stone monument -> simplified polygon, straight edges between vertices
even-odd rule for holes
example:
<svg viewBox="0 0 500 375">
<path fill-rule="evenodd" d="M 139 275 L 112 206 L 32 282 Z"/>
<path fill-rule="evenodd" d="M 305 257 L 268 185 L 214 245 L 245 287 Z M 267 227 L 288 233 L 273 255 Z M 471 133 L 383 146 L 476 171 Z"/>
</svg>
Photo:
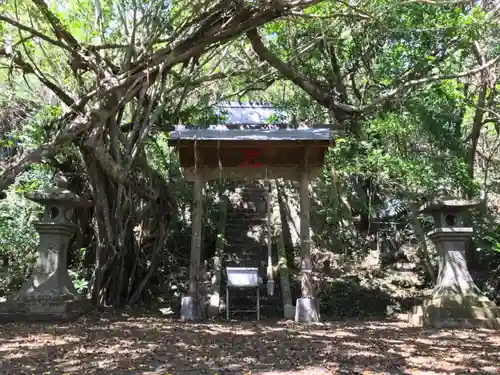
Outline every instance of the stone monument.
<svg viewBox="0 0 500 375">
<path fill-rule="evenodd" d="M 74 287 L 67 269 L 67 252 L 70 241 L 76 231 L 77 227 L 71 220 L 75 209 L 80 206 L 88 205 L 89 203 L 67 189 L 67 182 L 64 177 L 59 176 L 56 187 L 43 191 L 36 191 L 32 193 L 26 194 L 26 198 L 45 206 L 43 219 L 33 223 L 40 237 L 40 243 L 38 251 L 38 258 L 31 275 L 16 295 L 8 298 L 6 302 L 0 304 L 0 321 L 29 320 L 63 320 L 75 318 L 82 313 L 89 307 L 89 303 L 81 297 Z"/>
<path fill-rule="evenodd" d="M 456 199 L 450 196 L 445 189 L 440 189 L 438 198 L 422 206 L 419 211 L 432 215 L 434 219 L 434 228 L 428 235 L 437 248 L 439 271 L 437 281 L 430 297 L 425 300 L 422 305 L 414 306 L 413 311 L 408 318 L 411 324 L 422 326 L 430 326 L 440 328 L 474 328 L 479 327 L 500 328 L 500 312 L 496 304 L 484 296 L 474 282 L 469 272 L 466 259 L 466 249 L 473 233 L 473 228 L 464 226 L 464 217 L 471 209 L 482 203 L 478 200 L 471 201 Z"/>
</svg>

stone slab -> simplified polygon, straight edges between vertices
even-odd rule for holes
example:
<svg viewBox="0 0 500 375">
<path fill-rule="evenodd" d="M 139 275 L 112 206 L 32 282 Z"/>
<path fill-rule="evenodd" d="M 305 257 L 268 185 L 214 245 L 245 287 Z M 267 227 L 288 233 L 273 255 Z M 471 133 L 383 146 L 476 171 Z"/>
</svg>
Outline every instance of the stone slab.
<svg viewBox="0 0 500 375">
<path fill-rule="evenodd" d="M 284 318 L 287 319 L 294 319 L 296 311 L 295 307 L 292 305 L 286 305 L 285 303 L 284 308 Z"/>
<path fill-rule="evenodd" d="M 37 298 L 39 299 L 17 300 L 13 300 L 0 303 L 0 323 L 17 322 L 57 322 L 74 320 L 91 310 L 92 306 L 90 300 L 78 299 L 53 299 Z"/>
<path fill-rule="evenodd" d="M 441 328 L 487 328 L 500 329 L 500 310 L 494 303 L 483 296 L 475 295 L 460 296 L 458 295 L 438 297 L 429 298 L 420 305 L 414 307 L 408 318 L 409 323 L 419 326 Z"/>
<path fill-rule="evenodd" d="M 458 328 L 465 329 L 476 329 L 481 328 L 496 329 L 496 330 L 500 329 L 500 318 L 488 319 L 464 319 L 454 318 L 448 319 L 444 318 L 436 319 L 434 320 L 421 314 L 417 314 L 409 313 L 408 316 L 408 322 L 413 325 L 419 327 L 426 327 L 452 329 Z"/>
<path fill-rule="evenodd" d="M 215 317 L 219 315 L 220 313 L 220 296 L 219 292 L 214 292 L 210 297 L 209 305 L 207 307 L 207 316 L 210 317 Z"/>
<path fill-rule="evenodd" d="M 438 296 L 430 296 L 426 298 L 421 302 L 422 306 L 445 307 L 487 307 L 496 308 L 496 304 L 483 295 L 475 294 L 445 294 Z"/>
<path fill-rule="evenodd" d="M 200 305 L 196 298 L 189 296 L 183 296 L 181 302 L 181 311 L 180 313 L 182 321 L 194 321 L 194 322 L 202 320 L 202 314 Z"/>
<path fill-rule="evenodd" d="M 297 299 L 296 303 L 295 314 L 295 321 L 303 323 L 312 323 L 319 322 L 320 317 L 319 310 L 319 301 L 318 299 L 302 297 Z"/>
</svg>

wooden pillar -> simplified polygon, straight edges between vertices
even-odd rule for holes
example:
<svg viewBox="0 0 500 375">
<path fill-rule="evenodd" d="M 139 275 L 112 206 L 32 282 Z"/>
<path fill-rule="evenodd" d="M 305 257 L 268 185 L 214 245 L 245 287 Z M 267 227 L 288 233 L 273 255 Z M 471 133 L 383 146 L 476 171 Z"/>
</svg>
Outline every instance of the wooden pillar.
<svg viewBox="0 0 500 375">
<path fill-rule="evenodd" d="M 306 146 L 304 153 L 303 161 L 301 170 L 300 187 L 300 227 L 301 249 L 301 297 L 296 301 L 295 321 L 309 323 L 319 321 L 319 303 L 315 298 L 315 294 L 313 286 L 312 273 L 311 247 L 310 228 L 310 209 L 309 186 L 309 167 L 308 163 L 309 151 Z"/>
<path fill-rule="evenodd" d="M 267 190 L 266 203 L 267 212 L 266 212 L 267 248 L 268 256 L 267 267 L 268 289 L 268 295 L 274 295 L 274 277 L 272 257 L 272 219 L 271 184 L 269 180 L 265 180 L 264 184 Z"/>
<path fill-rule="evenodd" d="M 303 298 L 314 298 L 314 294 L 312 278 L 311 242 L 310 231 L 310 208 L 309 185 L 309 168 L 308 164 L 309 152 L 307 146 L 304 150 L 304 156 L 301 170 L 300 191 L 300 235 L 301 241 L 300 245 L 301 251 L 301 293 Z"/>
<path fill-rule="evenodd" d="M 199 274 L 201 259 L 202 233 L 202 227 L 203 205 L 202 197 L 203 191 L 203 182 L 201 158 L 199 151 L 195 143 L 195 159 L 199 165 L 195 166 L 195 171 L 193 193 L 192 222 L 192 230 L 191 249 L 190 260 L 189 283 L 189 295 L 194 298 L 198 298 L 199 280 Z"/>
<path fill-rule="evenodd" d="M 283 229 L 281 217 L 281 212 L 279 198 L 280 194 L 278 190 L 279 188 L 275 180 L 271 180 L 271 215 L 271 225 L 273 242 L 276 243 L 278 255 L 278 265 L 282 299 L 284 311 L 284 319 L 293 319 L 295 314 L 295 308 L 292 302 L 292 297 L 290 285 L 290 279 L 287 258 L 283 233 Z"/>
<path fill-rule="evenodd" d="M 202 308 L 203 308 L 199 284 L 200 276 L 201 253 L 202 237 L 202 219 L 203 211 L 202 200 L 203 180 L 201 159 L 202 155 L 200 155 L 195 141 L 195 165 L 193 199 L 193 205 L 191 214 L 192 226 L 192 232 L 189 275 L 189 284 L 188 295 L 182 298 L 181 307 L 181 319 L 185 321 L 199 321 L 203 316 Z"/>
</svg>

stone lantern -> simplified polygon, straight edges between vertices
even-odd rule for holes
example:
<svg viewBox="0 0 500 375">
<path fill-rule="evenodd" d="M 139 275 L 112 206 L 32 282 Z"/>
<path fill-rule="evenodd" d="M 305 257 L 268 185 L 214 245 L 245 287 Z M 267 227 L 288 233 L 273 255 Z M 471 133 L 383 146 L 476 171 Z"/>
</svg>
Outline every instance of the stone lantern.
<svg viewBox="0 0 500 375">
<path fill-rule="evenodd" d="M 473 235 L 473 228 L 465 226 L 464 218 L 472 208 L 476 207 L 482 202 L 478 200 L 462 200 L 451 197 L 444 189 L 440 189 L 438 198 L 422 206 L 419 211 L 432 215 L 434 219 L 434 229 L 427 234 L 437 248 L 439 271 L 437 281 L 431 296 L 424 301 L 422 305 L 413 307 L 413 312 L 410 316 L 410 323 L 441 328 L 466 327 L 481 327 L 500 328 L 500 312 L 494 303 L 484 296 L 474 282 L 468 270 L 466 258 L 466 248 Z"/>
<path fill-rule="evenodd" d="M 8 301 L 0 305 L 0 320 L 37 320 L 70 319 L 81 314 L 88 305 L 75 289 L 67 269 L 67 253 L 69 244 L 78 227 L 71 221 L 76 207 L 89 205 L 89 203 L 67 189 L 67 181 L 60 176 L 56 187 L 43 191 L 36 191 L 32 193 L 26 194 L 26 198 L 45 206 L 43 220 L 32 223 L 39 234 L 40 242 L 38 253 L 38 258 L 31 275 L 16 295 L 8 299 Z"/>
</svg>

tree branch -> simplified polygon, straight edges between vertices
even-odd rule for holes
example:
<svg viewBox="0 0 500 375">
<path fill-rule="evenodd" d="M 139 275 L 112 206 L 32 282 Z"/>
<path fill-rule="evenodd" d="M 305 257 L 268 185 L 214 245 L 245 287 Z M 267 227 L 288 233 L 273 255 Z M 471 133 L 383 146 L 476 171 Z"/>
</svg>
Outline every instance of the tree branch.
<svg viewBox="0 0 500 375">
<path fill-rule="evenodd" d="M 74 38 L 72 34 L 67 31 L 64 27 L 61 21 L 51 12 L 46 3 L 42 0 L 32 0 L 32 1 L 52 27 L 54 33 L 59 39 L 64 41 L 74 50 L 80 49 L 80 45 L 78 41 Z"/>
<path fill-rule="evenodd" d="M 451 79 L 461 78 L 471 76 L 479 73 L 497 64 L 500 60 L 500 56 L 490 60 L 484 64 L 472 69 L 458 73 L 450 74 L 439 75 L 439 74 L 420 79 L 412 80 L 406 82 L 384 94 L 378 99 L 374 101 L 370 104 L 360 108 L 359 111 L 362 112 L 366 112 L 371 110 L 376 106 L 381 104 L 391 99 L 400 93 L 411 88 L 422 85 L 434 82 Z"/>
<path fill-rule="evenodd" d="M 28 32 L 37 37 L 55 46 L 59 47 L 73 53 L 73 51 L 71 48 L 65 44 L 57 40 L 55 40 L 44 34 L 39 32 L 31 27 L 24 25 L 8 17 L 0 15 L 0 21 L 3 21 L 15 27 L 20 30 Z"/>
<path fill-rule="evenodd" d="M 136 94 L 138 89 L 145 85 L 149 87 L 156 83 L 160 69 L 168 69 L 205 52 L 212 47 L 228 41 L 254 28 L 285 15 L 294 8 L 300 8 L 320 2 L 320 0 L 296 0 L 285 2 L 286 10 L 274 4 L 264 8 L 249 7 L 239 17 L 235 17 L 231 23 L 221 22 L 215 22 L 217 26 L 211 27 L 200 34 L 195 31 L 190 35 L 198 35 L 196 40 L 189 36 L 177 43 L 173 48 L 167 47 L 156 51 L 152 51 L 132 69 L 120 75 L 107 74 L 97 89 L 84 95 L 58 120 L 61 124 L 62 129 L 52 142 L 45 143 L 22 159 L 19 163 L 12 166 L 0 175 L 0 189 L 12 183 L 16 177 L 34 163 L 39 163 L 44 158 L 55 154 L 64 145 L 83 135 L 90 129 L 101 126 L 118 110 L 129 102 Z M 48 38 L 51 43 L 73 52 L 70 47 L 59 41 L 53 41 Z M 82 115 L 83 106 L 91 100 L 96 102 Z M 223 20 L 227 21 L 232 13 L 226 9 Z M 9 19 L 14 26 L 32 30 Z"/>
<path fill-rule="evenodd" d="M 402 83 L 397 87 L 381 95 L 379 98 L 364 106 L 358 107 L 336 101 L 329 95 L 325 88 L 304 77 L 298 72 L 282 61 L 272 52 L 265 46 L 257 31 L 254 29 L 247 32 L 247 37 L 250 39 L 253 49 L 260 59 L 266 61 L 277 70 L 280 74 L 289 79 L 307 93 L 320 104 L 329 109 L 338 110 L 348 113 L 364 113 L 369 112 L 376 108 L 380 105 L 385 103 L 404 91 L 414 87 L 442 80 L 453 79 L 471 76 L 490 68 L 500 61 L 500 57 L 495 58 L 473 69 L 458 73 L 441 75 L 440 74 L 434 75 L 424 78 L 412 80 Z"/>
<path fill-rule="evenodd" d="M 335 101 L 333 98 L 329 97 L 327 89 L 311 82 L 311 81 L 301 76 L 299 73 L 282 61 L 263 44 L 262 40 L 257 31 L 254 29 L 247 32 L 247 37 L 250 39 L 253 49 L 260 59 L 266 61 L 285 77 L 289 79 L 294 83 L 301 88 L 320 104 L 331 109 L 337 109 L 349 113 L 359 112 L 357 108 L 350 105 Z"/>
<path fill-rule="evenodd" d="M 42 75 L 37 73 L 36 69 L 22 58 L 20 54 L 10 53 L 5 49 L 7 48 L 0 47 L 0 57 L 10 58 L 17 68 L 21 70 L 26 74 L 33 74 L 48 88 L 55 94 L 68 106 L 74 105 L 74 99 L 67 94 L 59 87 L 54 83 Z"/>
</svg>

